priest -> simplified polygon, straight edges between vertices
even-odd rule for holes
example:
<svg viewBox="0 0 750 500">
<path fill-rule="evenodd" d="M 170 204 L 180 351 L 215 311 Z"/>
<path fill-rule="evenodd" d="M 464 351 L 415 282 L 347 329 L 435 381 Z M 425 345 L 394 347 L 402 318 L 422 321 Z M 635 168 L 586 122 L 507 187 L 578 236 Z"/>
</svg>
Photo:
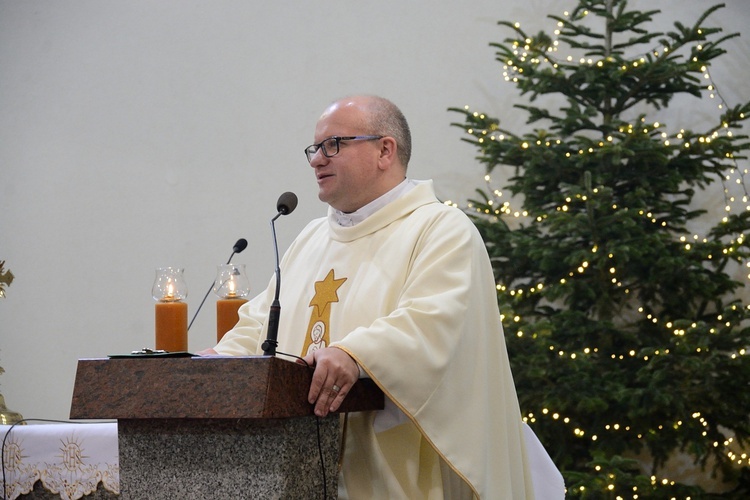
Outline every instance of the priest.
<svg viewBox="0 0 750 500">
<path fill-rule="evenodd" d="M 345 415 L 339 498 L 442 499 L 544 499 L 565 497 L 562 478 L 539 443 L 522 422 L 503 335 L 492 268 L 483 241 L 473 224 L 462 211 L 438 202 L 431 181 L 418 181 L 406 177 L 412 147 L 409 126 L 400 109 L 384 98 L 360 95 L 339 99 L 328 106 L 316 124 L 313 143 L 304 150 L 318 187 L 320 200 L 329 205 L 327 217 L 311 221 L 290 246 L 281 260 L 284 282 L 280 298 L 285 310 L 279 325 L 277 353 L 298 356 L 315 369 L 308 397 L 318 417 L 337 410 L 358 378 L 370 377 L 386 394 L 385 410 Z M 208 354 L 237 355 L 261 354 L 276 286 L 273 277 L 266 290 L 240 308 L 240 320 Z"/>
</svg>

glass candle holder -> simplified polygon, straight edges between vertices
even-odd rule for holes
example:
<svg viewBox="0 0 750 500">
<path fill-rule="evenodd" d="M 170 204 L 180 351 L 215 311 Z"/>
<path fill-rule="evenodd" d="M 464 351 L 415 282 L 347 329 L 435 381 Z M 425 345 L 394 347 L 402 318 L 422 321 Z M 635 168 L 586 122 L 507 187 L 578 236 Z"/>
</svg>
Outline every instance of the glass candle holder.
<svg viewBox="0 0 750 500">
<path fill-rule="evenodd" d="M 224 264 L 218 266 L 217 277 L 214 283 L 213 291 L 219 298 L 216 304 L 217 332 L 217 342 L 221 340 L 225 333 L 234 327 L 239 320 L 238 311 L 239 307 L 247 301 L 247 297 L 250 292 L 250 284 L 247 277 L 244 264 Z"/>
<path fill-rule="evenodd" d="M 152 296 L 157 302 L 155 306 L 155 349 L 171 352 L 178 352 L 187 351 L 188 346 L 187 337 L 188 319 L 188 305 L 183 301 L 187 296 L 188 291 L 184 276 L 184 268 L 166 267 L 156 269 L 156 275 L 152 290 Z"/>
</svg>

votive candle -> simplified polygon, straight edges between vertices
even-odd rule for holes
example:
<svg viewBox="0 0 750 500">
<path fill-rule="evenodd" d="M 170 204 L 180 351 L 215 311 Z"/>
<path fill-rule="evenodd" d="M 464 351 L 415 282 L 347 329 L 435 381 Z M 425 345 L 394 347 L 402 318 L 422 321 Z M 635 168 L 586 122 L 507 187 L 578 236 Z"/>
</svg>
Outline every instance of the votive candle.
<svg viewBox="0 0 750 500">
<path fill-rule="evenodd" d="M 187 351 L 188 347 L 187 335 L 188 327 L 188 307 L 187 303 L 177 300 L 171 301 L 167 300 L 163 300 L 155 303 L 155 349 L 170 352 L 178 352 Z"/>
<path fill-rule="evenodd" d="M 248 301 L 247 300 L 239 297 L 220 299 L 216 301 L 217 336 L 217 342 L 221 340 L 225 334 L 235 326 L 239 319 L 238 308 Z"/>
</svg>

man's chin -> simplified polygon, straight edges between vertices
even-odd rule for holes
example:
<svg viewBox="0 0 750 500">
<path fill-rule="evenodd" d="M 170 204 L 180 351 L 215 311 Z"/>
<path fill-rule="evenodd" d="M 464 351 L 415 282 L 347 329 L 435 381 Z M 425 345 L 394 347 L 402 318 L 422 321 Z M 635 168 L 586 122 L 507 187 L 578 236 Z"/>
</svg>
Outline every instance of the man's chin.
<svg viewBox="0 0 750 500">
<path fill-rule="evenodd" d="M 322 188 L 320 189 L 319 190 L 318 197 L 320 201 L 328 204 L 333 205 L 334 201 L 334 198 L 328 190 Z"/>
</svg>

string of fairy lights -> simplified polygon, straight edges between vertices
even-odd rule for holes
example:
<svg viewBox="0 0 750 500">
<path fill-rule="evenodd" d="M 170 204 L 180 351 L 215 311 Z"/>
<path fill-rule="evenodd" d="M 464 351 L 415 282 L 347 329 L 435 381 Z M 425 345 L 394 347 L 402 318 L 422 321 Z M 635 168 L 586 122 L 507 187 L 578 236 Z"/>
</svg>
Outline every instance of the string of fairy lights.
<svg viewBox="0 0 750 500">
<path fill-rule="evenodd" d="M 647 123 L 643 117 L 637 125 L 629 124 L 620 128 L 620 134 L 657 134 L 665 145 L 689 149 L 701 144 L 709 144 L 721 136 L 732 137 L 731 125 L 725 121 L 705 135 L 689 138 L 685 130 L 670 134 L 660 122 Z M 513 43 L 513 53 L 518 61 L 508 60 L 503 67 L 503 78 L 508 82 L 517 83 L 524 71 L 517 63 L 548 64 L 557 69 L 562 62 L 553 55 L 559 51 L 559 42 L 564 22 L 558 21 L 554 36 L 542 57 L 530 57 L 529 52 L 535 41 L 530 38 Z M 727 223 L 730 214 L 737 210 L 750 211 L 750 199 L 745 182 L 747 168 L 741 169 L 732 153 L 727 153 L 725 159 L 732 166 L 725 176 L 719 177 L 724 197 L 723 223 Z M 529 218 L 528 212 L 512 208 L 512 202 L 503 199 L 503 192 L 492 186 L 491 176 L 487 173 L 485 181 L 493 198 L 486 200 L 487 209 L 480 209 L 469 203 L 466 208 L 485 215 L 498 217 Z M 601 437 L 596 433 L 590 433 L 575 424 L 574 419 L 544 407 L 539 415 L 529 411 L 523 418 L 525 422 L 533 424 L 539 419 L 546 418 L 566 424 L 577 438 L 597 441 Z M 730 437 L 721 442 L 713 442 L 713 448 L 722 448 L 727 457 L 738 466 L 750 465 L 750 455 L 738 448 L 734 439 Z M 707 65 L 700 69 L 709 98 L 718 100 L 717 109 L 722 112 L 729 107 L 712 78 Z M 654 324 L 660 324 L 673 335 L 683 337 L 702 325 L 694 324 L 688 330 L 675 326 L 671 321 L 662 321 L 645 308 L 641 307 L 637 311 Z M 622 64 L 620 69 L 623 73 L 648 63 L 651 56 L 658 58 L 672 50 L 669 46 L 661 46 L 632 59 L 629 64 Z M 542 292 L 547 284 L 535 283 L 510 289 L 498 282 L 497 291 L 516 297 Z M 496 129 L 480 130 L 470 128 L 465 130 L 481 144 L 487 141 L 503 141 L 509 139 Z M 582 357 L 602 355 L 597 348 L 586 347 L 579 352 L 567 352 L 550 344 L 549 349 L 559 357 L 574 360 Z M 651 356 L 669 355 L 671 351 L 667 348 L 644 354 L 631 349 L 628 353 L 610 355 L 613 361 L 640 358 L 647 362 Z M 745 241 L 745 234 L 738 234 L 726 242 L 722 250 L 723 254 L 731 254 Z M 691 237 L 681 236 L 680 241 L 689 252 L 697 243 L 709 241 L 706 237 L 694 233 Z M 559 147 L 562 142 L 558 140 L 537 140 L 535 144 L 522 140 L 520 146 L 525 149 L 531 147 Z M 591 264 L 585 260 L 569 272 L 568 277 L 560 279 L 560 284 L 587 272 Z M 707 436 L 710 424 L 700 412 L 694 412 L 688 417 L 703 428 L 703 437 Z M 635 432 L 628 426 L 613 422 L 603 426 L 602 432 Z M 608 269 L 613 283 L 627 294 L 631 291 L 618 278 L 615 264 Z M 612 61 L 578 57 L 577 64 L 602 67 Z M 557 211 L 568 211 L 571 203 L 587 201 L 586 195 L 565 198 L 565 203 L 557 207 Z M 644 209 L 637 213 L 655 224 L 666 227 L 667 223 Z M 566 156 L 596 154 L 597 150 L 593 147 L 568 152 Z M 675 483 L 670 479 L 651 476 L 652 485 L 659 484 L 668 485 Z M 749 348 L 741 348 L 727 355 L 732 359 L 747 355 Z M 597 143 L 599 148 L 610 146 L 616 139 L 610 136 Z M 716 322 L 730 329 L 733 325 L 719 314 Z M 485 116 L 465 106 L 465 111 L 484 121 Z M 733 179 L 741 195 L 733 195 L 729 187 Z M 510 318 L 503 316 L 503 321 L 521 322 L 519 315 Z M 673 430 L 684 426 L 683 420 L 671 423 Z M 568 65 L 577 61 L 571 54 L 564 58 Z M 708 351 L 707 347 L 695 347 L 697 354 Z M 615 490 L 615 476 L 606 488 Z M 640 498 L 638 490 L 634 486 L 632 499 Z M 571 14 L 565 11 L 562 17 L 571 22 Z M 590 252 L 595 255 L 599 250 L 595 245 Z M 515 335 L 521 337 L 526 334 L 520 329 Z M 662 423 L 653 431 L 660 431 L 665 427 Z M 446 204 L 458 207 L 456 203 L 447 200 Z M 514 27 L 520 33 L 520 23 L 515 23 Z M 594 188 L 591 195 L 598 195 L 598 189 Z M 704 47 L 697 45 L 694 50 L 701 51 Z M 535 218 L 540 223 L 546 215 Z M 608 258 L 614 261 L 615 256 L 609 253 Z M 710 328 L 710 333 L 717 333 L 716 328 Z M 617 210 L 621 207 L 613 205 L 611 210 Z M 639 432 L 635 437 L 642 439 L 643 435 Z M 750 269 L 750 263 L 745 263 L 746 268 Z M 585 11 L 580 15 L 587 16 Z"/>
</svg>

